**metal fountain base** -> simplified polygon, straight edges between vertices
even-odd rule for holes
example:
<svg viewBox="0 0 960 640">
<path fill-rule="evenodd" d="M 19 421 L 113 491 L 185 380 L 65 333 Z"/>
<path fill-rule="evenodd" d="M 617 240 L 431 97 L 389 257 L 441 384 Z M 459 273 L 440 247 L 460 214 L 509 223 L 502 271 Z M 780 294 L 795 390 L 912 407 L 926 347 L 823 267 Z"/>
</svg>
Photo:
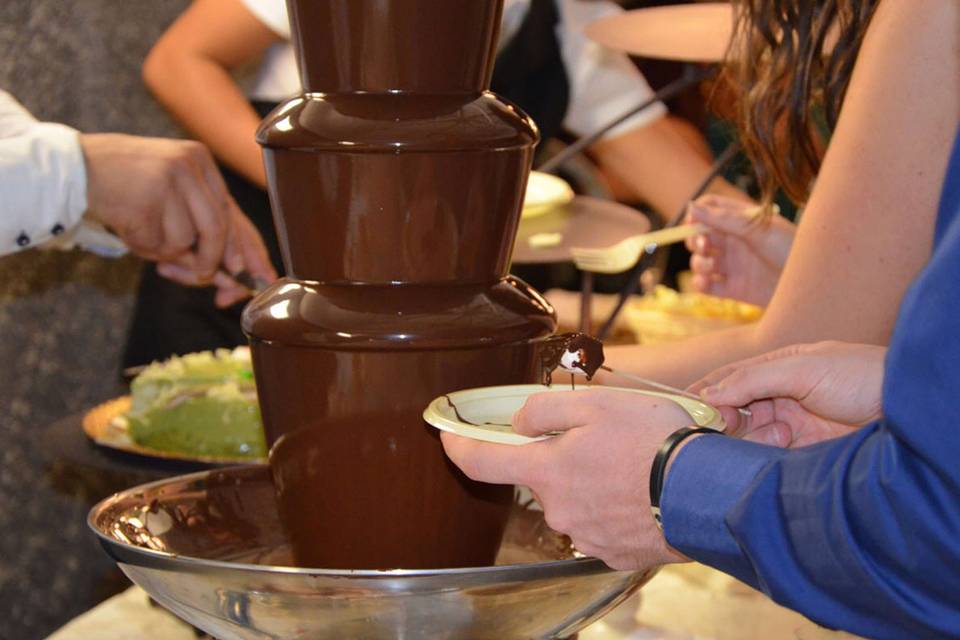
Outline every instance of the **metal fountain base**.
<svg viewBox="0 0 960 640">
<path fill-rule="evenodd" d="M 578 557 L 565 539 L 545 526 L 541 512 L 515 506 L 496 566 L 424 570 L 329 570 L 290 567 L 288 544 L 279 521 L 269 472 L 266 466 L 248 466 L 190 474 L 129 489 L 105 500 L 92 509 L 88 521 L 103 546 L 129 578 L 176 615 L 220 640 L 354 638 L 454 638 L 458 639 L 567 638 L 603 615 L 645 583 L 656 572 L 615 572 L 595 558 Z"/>
</svg>

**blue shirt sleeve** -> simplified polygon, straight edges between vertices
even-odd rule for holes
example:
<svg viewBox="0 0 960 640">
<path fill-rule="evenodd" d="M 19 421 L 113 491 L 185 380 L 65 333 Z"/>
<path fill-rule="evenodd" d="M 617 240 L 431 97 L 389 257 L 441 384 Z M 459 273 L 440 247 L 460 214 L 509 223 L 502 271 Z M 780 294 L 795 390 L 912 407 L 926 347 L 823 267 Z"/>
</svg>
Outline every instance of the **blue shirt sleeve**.
<svg viewBox="0 0 960 640">
<path fill-rule="evenodd" d="M 877 638 L 960 637 L 960 513 L 956 483 L 940 477 L 881 425 L 873 425 L 845 438 L 790 452 L 721 436 L 702 436 L 683 449 L 673 463 L 663 495 L 663 519 L 667 541 L 685 555 L 719 569 L 767 593 L 773 600 L 800 612 L 823 625 Z"/>
<path fill-rule="evenodd" d="M 690 557 L 720 569 L 766 592 L 776 601 L 802 613 L 821 624 L 876 638 L 927 638 L 960 637 L 960 377 L 960 137 L 949 168 L 938 220 L 936 249 L 929 264 L 905 297 L 884 369 L 884 419 L 851 435 L 802 449 L 786 451 L 721 436 L 702 436 L 681 449 L 669 470 L 661 505 L 667 542 Z"/>
</svg>

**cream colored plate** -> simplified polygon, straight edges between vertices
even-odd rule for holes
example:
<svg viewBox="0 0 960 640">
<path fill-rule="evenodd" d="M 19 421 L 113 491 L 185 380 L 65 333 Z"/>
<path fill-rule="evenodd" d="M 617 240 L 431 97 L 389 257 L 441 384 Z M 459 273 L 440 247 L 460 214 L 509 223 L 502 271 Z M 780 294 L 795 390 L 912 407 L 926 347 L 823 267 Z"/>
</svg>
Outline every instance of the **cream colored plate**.
<svg viewBox="0 0 960 640">
<path fill-rule="evenodd" d="M 458 391 L 434 399 L 422 413 L 425 421 L 438 429 L 479 440 L 501 444 L 522 445 L 552 437 L 548 435 L 532 438 L 515 433 L 510 425 L 514 413 L 523 406 L 529 396 L 536 393 L 547 392 L 569 391 L 570 387 L 558 383 L 550 387 L 533 384 L 487 387 Z M 725 427 L 723 418 L 715 408 L 702 402 L 673 394 L 627 388 L 583 385 L 576 388 L 577 392 L 589 392 L 599 389 L 615 390 L 668 399 L 674 402 L 686 411 L 697 426 L 711 428 L 721 432 Z"/>
<path fill-rule="evenodd" d="M 535 171 L 531 171 L 527 184 L 522 213 L 523 218 L 535 217 L 546 213 L 556 207 L 561 206 L 571 201 L 575 193 L 566 181 L 554 175 Z"/>
</svg>

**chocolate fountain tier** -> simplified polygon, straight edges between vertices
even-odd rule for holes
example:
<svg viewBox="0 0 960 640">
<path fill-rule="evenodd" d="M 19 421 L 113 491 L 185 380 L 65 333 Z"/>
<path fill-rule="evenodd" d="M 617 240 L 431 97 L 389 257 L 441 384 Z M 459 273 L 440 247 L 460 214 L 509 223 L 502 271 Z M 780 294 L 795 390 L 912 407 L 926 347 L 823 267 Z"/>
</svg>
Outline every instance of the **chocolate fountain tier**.
<svg viewBox="0 0 960 640">
<path fill-rule="evenodd" d="M 489 93 L 464 95 L 411 95 L 382 93 L 357 95 L 306 95 L 292 99 L 272 113 L 260 128 L 257 139 L 263 145 L 274 216 L 287 273 L 298 278 L 326 282 L 488 283 L 506 276 L 537 131 L 534 124 L 517 109 Z"/>
<path fill-rule="evenodd" d="M 243 313 L 243 330 L 263 343 L 357 351 L 413 351 L 495 347 L 536 340 L 551 334 L 556 328 L 553 308 L 538 292 L 517 278 L 509 277 L 492 285 L 352 285 L 331 285 L 285 278 L 277 281 L 250 303 Z"/>
<path fill-rule="evenodd" d="M 485 565 L 495 556 L 512 498 L 512 487 L 470 482 L 445 457 L 437 434 L 424 423 L 421 412 L 433 397 L 453 390 L 487 385 L 531 382 L 539 378 L 539 349 L 556 326 L 551 306 L 522 282 L 510 278 L 492 285 L 430 286 L 329 285 L 282 280 L 258 297 L 244 312 L 244 329 L 251 337 L 259 395 L 271 400 L 261 405 L 279 502 L 299 565 L 347 568 L 423 568 Z"/>
<path fill-rule="evenodd" d="M 302 84 L 306 92 L 326 91 L 355 92 L 390 90 L 412 92 L 459 93 L 481 90 L 489 85 L 495 50 L 502 0 L 472 0 L 465 2 L 440 0 L 288 0 L 293 35 L 322 32 L 322 37 L 294 37 Z"/>
<path fill-rule="evenodd" d="M 516 106 L 488 91 L 465 94 L 396 94 L 388 92 L 357 94 L 316 93 L 296 96 L 279 105 L 262 123 L 257 134 L 257 140 L 263 147 L 306 152 L 379 152 L 393 156 L 403 152 L 500 151 L 530 146 L 536 143 L 538 134 L 535 124 Z"/>
</svg>

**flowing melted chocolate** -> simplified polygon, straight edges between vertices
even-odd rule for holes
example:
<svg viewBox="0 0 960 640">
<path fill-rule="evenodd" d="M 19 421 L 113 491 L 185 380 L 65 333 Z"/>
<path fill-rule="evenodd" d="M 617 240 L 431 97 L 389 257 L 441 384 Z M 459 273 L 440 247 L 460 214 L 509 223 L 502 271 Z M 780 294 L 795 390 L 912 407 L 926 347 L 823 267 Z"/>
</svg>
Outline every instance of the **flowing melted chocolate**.
<svg viewBox="0 0 960 640">
<path fill-rule="evenodd" d="M 602 343 L 597 339 L 582 333 L 568 333 L 555 336 L 546 340 L 540 352 L 541 356 L 541 381 L 548 386 L 552 384 L 552 374 L 561 364 L 565 353 L 576 354 L 576 358 L 571 365 L 585 374 L 590 381 L 603 364 L 604 358 Z M 571 372 L 571 385 L 573 377 Z"/>
<path fill-rule="evenodd" d="M 539 376 L 539 350 L 556 325 L 552 307 L 523 283 L 506 277 L 537 131 L 521 112 L 487 92 L 502 0 L 479 0 L 465 4 L 448 0 L 288 0 L 305 94 L 289 100 L 266 119 L 259 132 L 275 219 L 288 277 L 257 297 L 244 312 L 243 327 L 251 339 L 257 385 L 281 516 L 299 565 L 332 568 L 426 568 L 491 564 L 494 559 L 510 507 L 513 488 L 472 482 L 445 458 L 436 432 L 422 421 L 422 410 L 433 398 L 465 387 L 536 382 Z"/>
<path fill-rule="evenodd" d="M 471 0 L 467 3 L 444 0 L 288 0 L 291 23 L 304 91 L 335 93 L 381 92 L 389 90 L 421 95 L 462 94 L 478 94 L 489 87 L 494 57 L 502 0 Z"/>
<path fill-rule="evenodd" d="M 451 390 L 487 385 L 531 382 L 536 377 L 535 342 L 481 349 L 388 351 L 384 349 L 357 351 L 297 347 L 255 342 L 255 362 L 263 395 L 275 399 L 261 407 L 269 441 L 274 443 L 269 457 L 278 493 L 281 516 L 292 541 L 297 563 L 302 566 L 344 568 L 417 568 L 487 564 L 495 556 L 512 495 L 512 487 L 480 484 L 467 479 L 445 458 L 437 432 L 422 421 L 422 410 L 433 398 Z"/>
</svg>

